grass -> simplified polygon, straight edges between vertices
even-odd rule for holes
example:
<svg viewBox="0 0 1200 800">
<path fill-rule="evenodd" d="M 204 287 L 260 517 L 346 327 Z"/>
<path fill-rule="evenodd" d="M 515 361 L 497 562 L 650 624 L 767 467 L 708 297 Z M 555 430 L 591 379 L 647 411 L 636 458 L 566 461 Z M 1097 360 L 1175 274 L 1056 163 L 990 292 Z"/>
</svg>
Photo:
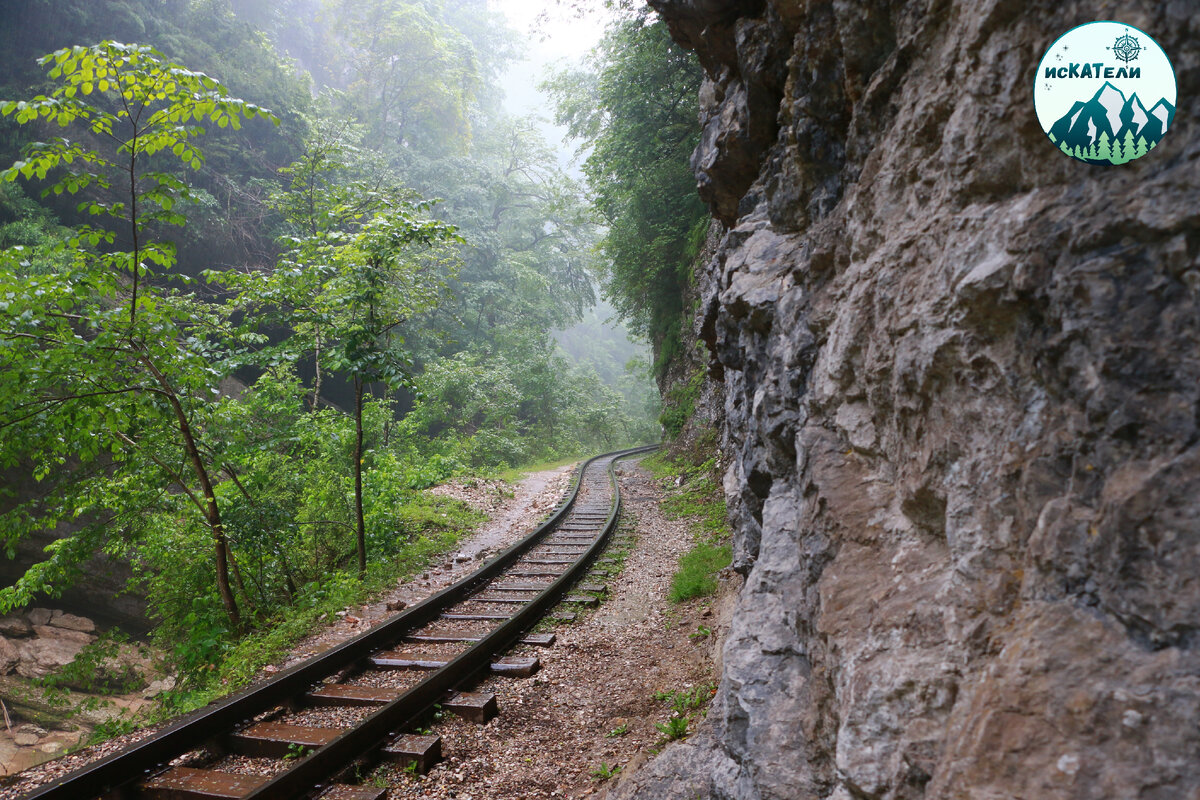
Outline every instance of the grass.
<svg viewBox="0 0 1200 800">
<path fill-rule="evenodd" d="M 671 459 L 664 453 L 657 453 L 642 462 L 661 482 L 667 494 L 660 506 L 668 518 L 686 520 L 690 523 L 696 543 L 692 549 L 680 557 L 678 569 L 673 576 L 668 598 L 677 603 L 714 594 L 719 586 L 715 575 L 731 563 L 732 551 L 729 543 L 730 533 L 726 519 L 726 508 L 722 491 L 717 481 L 715 459 L 709 459 L 697 465 Z"/>
<path fill-rule="evenodd" d="M 695 598 L 714 594 L 718 586 L 715 574 L 731 563 L 731 548 L 727 545 L 718 545 L 710 543 L 701 543 L 679 558 L 679 568 L 673 576 L 668 596 L 670 602 L 678 603 Z"/>
<path fill-rule="evenodd" d="M 671 741 L 685 737 L 687 733 L 690 722 L 690 716 L 674 716 L 669 718 L 665 723 L 656 723 L 655 727 L 664 737 L 665 741 Z"/>
<path fill-rule="evenodd" d="M 692 688 L 680 690 L 665 690 L 657 692 L 652 696 L 654 700 L 668 703 L 676 715 L 685 716 L 691 711 L 700 709 L 709 703 L 716 690 L 715 684 L 702 684 Z"/>
<path fill-rule="evenodd" d="M 627 722 L 605 734 L 605 738 L 617 738 L 626 735 L 629 731 L 629 725 Z"/>
</svg>

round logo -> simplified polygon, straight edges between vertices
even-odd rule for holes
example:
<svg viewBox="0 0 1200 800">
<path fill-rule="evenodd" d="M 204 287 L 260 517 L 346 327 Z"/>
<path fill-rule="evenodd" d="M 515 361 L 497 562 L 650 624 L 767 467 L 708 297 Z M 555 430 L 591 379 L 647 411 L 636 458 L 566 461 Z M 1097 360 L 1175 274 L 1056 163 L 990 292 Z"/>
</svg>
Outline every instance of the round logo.
<svg viewBox="0 0 1200 800">
<path fill-rule="evenodd" d="M 1176 78 L 1169 58 L 1154 39 L 1134 26 L 1114 21 L 1100 21 L 1073 28 L 1052 44 L 1038 66 L 1033 93 L 1036 115 L 1051 142 L 1065 154 L 1090 164 L 1122 164 L 1144 156 L 1158 144 L 1173 122 L 1177 100 Z"/>
</svg>

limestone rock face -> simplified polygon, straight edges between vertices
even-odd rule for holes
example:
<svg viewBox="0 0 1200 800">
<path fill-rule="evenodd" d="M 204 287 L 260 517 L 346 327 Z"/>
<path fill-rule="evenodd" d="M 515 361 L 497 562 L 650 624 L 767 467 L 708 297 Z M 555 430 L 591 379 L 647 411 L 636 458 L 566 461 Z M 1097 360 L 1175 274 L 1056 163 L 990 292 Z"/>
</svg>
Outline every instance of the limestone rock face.
<svg viewBox="0 0 1200 800">
<path fill-rule="evenodd" d="M 704 323 L 725 384 L 726 489 L 735 528 L 735 565 L 747 579 L 725 651 L 722 683 L 705 731 L 628 778 L 615 797 L 805 800 L 1200 798 L 1200 320 L 1200 49 L 1200 18 L 1191 2 L 1093 4 L 997 0 L 654 1 L 681 44 L 696 49 L 709 77 L 702 91 L 703 138 L 693 160 L 702 194 L 729 229 L 708 269 Z M 1120 167 L 1096 168 L 1062 156 L 1045 138 L 1033 113 L 1030 86 L 1040 55 L 1060 33 L 1097 17 L 1127 22 L 1153 34 L 1172 58 L 1180 87 L 1175 127 L 1150 155 Z"/>
</svg>

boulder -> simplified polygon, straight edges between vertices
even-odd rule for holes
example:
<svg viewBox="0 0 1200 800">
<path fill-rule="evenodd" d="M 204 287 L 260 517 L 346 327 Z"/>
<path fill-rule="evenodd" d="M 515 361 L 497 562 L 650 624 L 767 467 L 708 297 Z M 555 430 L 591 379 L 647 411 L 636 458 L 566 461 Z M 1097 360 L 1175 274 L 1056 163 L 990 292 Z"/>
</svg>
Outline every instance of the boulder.
<svg viewBox="0 0 1200 800">
<path fill-rule="evenodd" d="M 30 623 L 23 616 L 15 615 L 8 615 L 0 618 L 0 636 L 12 638 L 20 638 L 28 636 L 32 634 L 32 629 Z"/>
<path fill-rule="evenodd" d="M 153 698 L 161 694 L 174 688 L 176 681 L 172 675 L 167 677 L 151 682 L 142 693 L 142 696 L 147 699 Z"/>
<path fill-rule="evenodd" d="M 20 659 L 20 652 L 17 646 L 7 639 L 0 637 L 0 675 L 7 675 L 18 663 Z"/>
<path fill-rule="evenodd" d="M 62 613 L 56 611 L 50 622 L 51 626 L 69 630 L 89 633 L 97 630 L 94 621 L 85 617 L 70 614 Z"/>
<path fill-rule="evenodd" d="M 65 627 L 69 631 L 82 631 L 85 633 L 90 633 L 96 631 L 96 623 L 85 616 L 79 616 L 56 610 L 50 617 L 50 625 L 57 627 Z"/>
<path fill-rule="evenodd" d="M 41 637 L 22 641 L 19 645 L 20 659 L 16 669 L 18 674 L 27 678 L 42 678 L 61 667 L 71 663 L 87 642 L 68 638 L 58 638 Z"/>
<path fill-rule="evenodd" d="M 96 637 L 82 631 L 56 627 L 52 625 L 34 625 L 33 629 L 38 638 L 78 642 L 85 644 L 92 642 Z"/>
<path fill-rule="evenodd" d="M 44 625 L 48 624 L 53 614 L 50 609 L 42 608 L 33 608 L 26 614 L 31 625 Z"/>
</svg>

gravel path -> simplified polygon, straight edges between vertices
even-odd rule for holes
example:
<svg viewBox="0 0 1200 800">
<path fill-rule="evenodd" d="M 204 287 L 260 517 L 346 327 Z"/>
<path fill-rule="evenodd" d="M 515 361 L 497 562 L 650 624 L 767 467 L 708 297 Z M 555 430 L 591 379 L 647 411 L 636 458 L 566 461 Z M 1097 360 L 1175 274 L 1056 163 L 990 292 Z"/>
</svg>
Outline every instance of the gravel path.
<svg viewBox="0 0 1200 800">
<path fill-rule="evenodd" d="M 623 462 L 618 468 L 625 503 L 623 516 L 637 540 L 619 575 L 603 579 L 609 594 L 597 610 L 584 612 L 575 624 L 554 628 L 559 638 L 553 647 L 536 651 L 543 668 L 530 679 L 487 678 L 476 690 L 496 692 L 501 715 L 482 727 L 450 716 L 431 727 L 441 738 L 446 759 L 424 776 L 413 776 L 386 765 L 376 773 L 392 784 L 388 799 L 447 798 L 458 800 L 538 800 L 557 798 L 603 797 L 612 784 L 647 760 L 662 744 L 662 735 L 654 726 L 670 717 L 669 704 L 652 699 L 655 693 L 711 685 L 715 680 L 713 658 L 724 633 L 722 605 L 734 588 L 725 580 L 721 599 L 673 605 L 664 599 L 679 556 L 691 547 L 693 537 L 686 522 L 665 519 L 658 507 L 663 490 L 637 463 Z M 616 779 L 603 780 L 592 774 L 603 765 L 622 768 Z M 714 632 L 708 636 L 694 636 L 701 624 Z"/>
</svg>

